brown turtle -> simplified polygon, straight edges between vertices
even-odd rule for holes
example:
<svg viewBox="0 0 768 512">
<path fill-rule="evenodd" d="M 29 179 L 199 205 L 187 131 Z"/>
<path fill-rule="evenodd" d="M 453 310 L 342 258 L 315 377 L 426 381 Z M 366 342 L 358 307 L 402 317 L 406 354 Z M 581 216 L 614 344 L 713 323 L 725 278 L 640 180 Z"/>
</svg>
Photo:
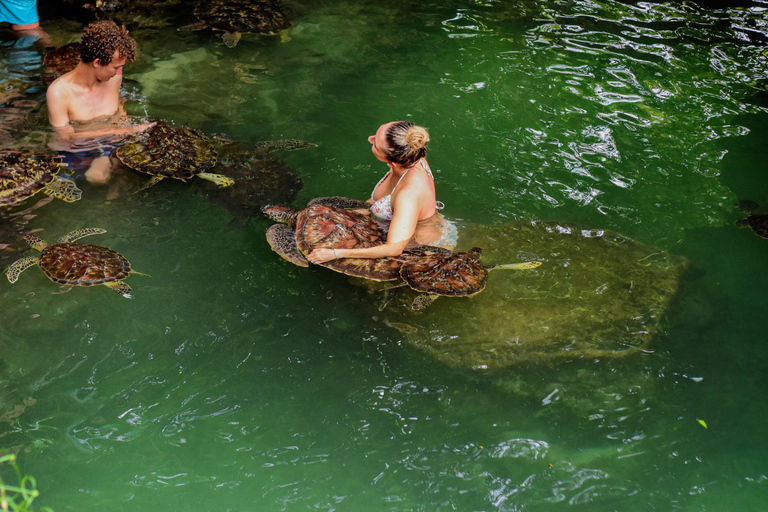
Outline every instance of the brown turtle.
<svg viewBox="0 0 768 512">
<path fill-rule="evenodd" d="M 127 143 L 116 148 L 111 154 L 128 167 L 154 176 L 143 188 L 150 187 L 164 178 L 172 178 L 184 181 L 196 176 L 213 182 L 224 187 L 234 184 L 233 180 L 222 175 L 206 172 L 216 165 L 218 154 L 214 146 L 202 132 L 186 126 L 176 127 L 158 121 L 153 127 L 135 136 Z"/>
<path fill-rule="evenodd" d="M 469 297 L 481 292 L 486 287 L 489 271 L 497 269 L 532 269 L 540 266 L 542 262 L 536 261 L 490 266 L 485 266 L 479 261 L 483 251 L 476 246 L 467 252 L 453 253 L 445 249 L 434 247 L 416 248 L 410 252 L 421 255 L 403 262 L 398 274 L 410 288 L 421 293 L 411 304 L 411 309 L 418 310 L 426 308 L 439 296 L 462 297 Z"/>
<path fill-rule="evenodd" d="M 742 227 L 747 227 L 751 229 L 759 236 L 765 239 L 768 239 L 768 211 L 761 207 L 756 203 L 752 201 L 744 201 L 740 204 L 740 208 L 750 214 L 745 218 L 737 221 L 737 226 Z"/>
<path fill-rule="evenodd" d="M 386 240 L 386 231 L 369 216 L 358 213 L 352 209 L 368 207 L 365 202 L 336 197 L 314 199 L 305 209 L 301 210 L 278 206 L 267 206 L 261 211 L 273 220 L 283 223 L 270 226 L 267 231 L 267 239 L 272 249 L 285 259 L 299 266 L 306 267 L 310 266 L 305 256 L 316 248 L 324 247 L 340 249 L 365 248 L 384 244 Z M 398 279 L 401 260 L 397 258 L 366 259 L 362 258 L 343 258 L 329 261 L 321 265 L 337 272 L 376 281 L 390 281 Z"/>
<path fill-rule="evenodd" d="M 50 49 L 46 54 L 43 61 L 44 66 L 49 70 L 52 76 L 48 77 L 52 80 L 74 69 L 80 61 L 81 49 L 82 46 L 80 42 L 73 42 L 62 46 Z"/>
<path fill-rule="evenodd" d="M 42 253 L 38 256 L 29 256 L 16 261 L 7 269 L 8 282 L 15 283 L 21 273 L 37 263 L 49 279 L 60 284 L 83 286 L 90 286 L 102 284 L 130 299 L 131 287 L 122 281 L 131 273 L 139 273 L 132 270 L 129 262 L 125 257 L 111 249 L 97 245 L 74 243 L 78 239 L 91 235 L 105 233 L 105 230 L 97 228 L 84 228 L 69 233 L 59 238 L 55 244 L 49 245 L 36 235 L 29 235 L 24 238 L 35 249 Z"/>
<path fill-rule="evenodd" d="M 13 205 L 21 202 L 39 192 L 70 202 L 80 199 L 81 192 L 72 180 L 66 179 L 57 175 L 60 170 L 65 168 L 65 164 L 61 163 L 61 157 L 21 150 L 0 150 L 0 206 Z"/>
<path fill-rule="evenodd" d="M 248 32 L 269 35 L 281 34 L 285 41 L 285 31 L 291 27 L 292 12 L 278 0 L 207 0 L 200 3 L 195 9 L 194 14 L 200 21 L 196 23 L 178 28 L 179 31 L 201 30 L 207 28 L 224 31 L 222 38 L 227 47 L 235 47 L 241 37 L 241 33 Z"/>
</svg>

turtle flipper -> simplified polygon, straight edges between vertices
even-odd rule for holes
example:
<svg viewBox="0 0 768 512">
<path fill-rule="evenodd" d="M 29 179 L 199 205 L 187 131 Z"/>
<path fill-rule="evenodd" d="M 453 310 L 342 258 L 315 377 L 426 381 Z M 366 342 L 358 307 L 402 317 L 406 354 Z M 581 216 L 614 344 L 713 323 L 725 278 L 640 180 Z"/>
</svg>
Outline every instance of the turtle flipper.
<svg viewBox="0 0 768 512">
<path fill-rule="evenodd" d="M 113 281 L 104 283 L 103 284 L 117 293 L 127 298 L 132 298 L 131 294 L 133 289 L 127 284 L 122 281 Z"/>
<path fill-rule="evenodd" d="M 411 309 L 415 311 L 422 310 L 426 308 L 439 297 L 439 295 L 431 294 L 421 294 L 414 299 L 411 305 Z"/>
<path fill-rule="evenodd" d="M 79 200 L 81 197 L 81 190 L 76 186 L 74 181 L 59 176 L 55 176 L 42 190 L 45 194 L 62 200 L 66 202 L 73 202 Z"/>
<path fill-rule="evenodd" d="M 57 241 L 58 244 L 64 243 L 68 243 L 73 242 L 79 239 L 90 235 L 106 233 L 106 230 L 99 228 L 82 228 L 84 229 L 75 230 L 64 235 L 60 237 Z"/>
<path fill-rule="evenodd" d="M 520 270 L 531 269 L 539 267 L 543 263 L 539 261 L 529 261 L 527 262 L 506 264 L 493 266 L 494 267 L 488 267 L 487 270 Z"/>
<path fill-rule="evenodd" d="M 241 38 L 241 33 L 237 32 L 225 32 L 222 36 L 223 41 L 227 47 L 231 48 L 235 47 Z"/>
<path fill-rule="evenodd" d="M 6 274 L 8 279 L 10 283 L 15 283 L 21 273 L 28 268 L 38 263 L 40 259 L 37 257 L 29 256 L 20 259 L 13 263 L 8 269 Z"/>
<path fill-rule="evenodd" d="M 151 187 L 163 179 L 163 176 L 153 176 L 145 185 L 134 193 L 138 193 Z"/>
<path fill-rule="evenodd" d="M 254 150 L 258 153 L 271 153 L 279 150 L 292 151 L 318 146 L 316 144 L 296 139 L 281 139 L 282 140 L 259 141 L 254 146 Z"/>
<path fill-rule="evenodd" d="M 267 229 L 266 236 L 268 242 L 273 250 L 286 260 L 298 266 L 304 267 L 308 267 L 309 263 L 300 251 L 296 240 L 295 233 L 289 226 L 282 224 L 276 224 L 271 226 Z"/>
<path fill-rule="evenodd" d="M 290 33 L 290 29 L 285 29 L 279 32 L 280 42 L 282 43 L 286 43 L 290 41 L 291 39 L 289 33 Z"/>
<path fill-rule="evenodd" d="M 197 31 L 205 29 L 209 27 L 210 26 L 203 22 L 197 22 L 195 23 L 194 23 L 177 28 L 177 31 Z"/>
<path fill-rule="evenodd" d="M 405 286 L 405 282 L 401 284 L 386 288 L 384 291 L 384 296 L 378 308 L 378 311 L 383 311 L 393 299 L 400 295 L 402 291 L 402 287 Z"/>
<path fill-rule="evenodd" d="M 225 176 L 219 174 L 207 173 L 203 172 L 196 175 L 199 177 L 213 182 L 221 187 L 227 187 L 233 185 L 235 181 Z"/>
</svg>

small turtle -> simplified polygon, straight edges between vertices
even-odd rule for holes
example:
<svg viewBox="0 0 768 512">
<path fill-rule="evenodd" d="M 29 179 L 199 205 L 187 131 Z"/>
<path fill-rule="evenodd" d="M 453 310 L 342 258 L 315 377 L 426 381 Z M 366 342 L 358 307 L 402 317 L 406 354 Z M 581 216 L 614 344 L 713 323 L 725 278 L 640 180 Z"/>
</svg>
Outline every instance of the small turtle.
<svg viewBox="0 0 768 512">
<path fill-rule="evenodd" d="M 248 32 L 270 35 L 281 34 L 282 39 L 286 40 L 285 32 L 291 27 L 292 12 L 279 0 L 205 0 L 195 8 L 194 14 L 200 21 L 193 24 L 181 27 L 177 30 L 183 31 L 200 30 L 207 28 L 224 31 L 222 38 L 227 47 L 235 47 L 241 37 L 241 33 Z"/>
<path fill-rule="evenodd" d="M 220 174 L 206 172 L 215 166 L 218 154 L 212 143 L 200 131 L 184 126 L 176 128 L 158 121 L 153 127 L 135 136 L 126 144 L 116 148 L 111 154 L 128 167 L 154 176 L 143 188 L 148 188 L 164 178 L 172 178 L 184 181 L 196 176 L 213 182 L 222 187 L 233 185 L 235 181 Z"/>
<path fill-rule="evenodd" d="M 439 296 L 471 296 L 481 292 L 486 287 L 489 271 L 496 269 L 534 269 L 542 264 L 537 261 L 532 261 L 485 267 L 480 260 L 482 250 L 476 247 L 467 252 L 453 253 L 445 249 L 434 247 L 415 248 L 412 253 L 421 253 L 421 257 L 405 261 L 400 268 L 399 275 L 410 288 L 423 294 L 416 297 L 411 305 L 412 310 L 421 310 L 427 307 Z"/>
<path fill-rule="evenodd" d="M 79 200 L 82 194 L 73 181 L 56 175 L 66 165 L 61 162 L 62 158 L 53 155 L 37 153 L 21 150 L 2 150 L 0 154 L 0 206 L 11 205 L 19 203 L 41 191 L 50 196 L 69 202 Z"/>
<path fill-rule="evenodd" d="M 80 61 L 81 49 L 82 46 L 80 42 L 74 42 L 49 50 L 46 54 L 43 61 L 44 66 L 49 69 L 52 75 L 50 79 L 54 79 L 74 69 Z"/>
<path fill-rule="evenodd" d="M 29 235 L 24 238 L 34 248 L 42 253 L 37 257 L 29 256 L 18 260 L 7 269 L 8 282 L 15 283 L 21 272 L 37 263 L 48 278 L 55 282 L 67 285 L 90 286 L 102 284 L 130 299 L 131 287 L 122 281 L 131 273 L 139 273 L 131 269 L 131 265 L 125 257 L 111 249 L 96 245 L 73 243 L 79 239 L 89 235 L 105 233 L 105 230 L 98 228 L 86 228 L 73 231 L 59 238 L 56 244 L 50 246 L 37 235 Z"/>
<path fill-rule="evenodd" d="M 336 197 L 316 198 L 304 210 L 296 210 L 288 207 L 270 206 L 263 208 L 262 212 L 273 220 L 285 223 L 272 225 L 267 231 L 267 239 L 272 249 L 285 259 L 299 266 L 308 268 L 309 264 L 305 256 L 316 248 L 323 247 L 342 249 L 374 247 L 386 242 L 386 231 L 375 221 L 368 216 L 352 211 L 352 209 L 368 207 L 365 202 Z M 376 281 L 390 281 L 398 279 L 401 260 L 393 257 L 375 259 L 353 258 L 331 260 L 321 265 L 337 272 Z"/>
<path fill-rule="evenodd" d="M 768 239 L 768 211 L 752 201 L 743 201 L 740 205 L 741 209 L 751 214 L 743 219 L 737 220 L 737 226 L 750 228 L 759 236 L 765 239 Z"/>
</svg>

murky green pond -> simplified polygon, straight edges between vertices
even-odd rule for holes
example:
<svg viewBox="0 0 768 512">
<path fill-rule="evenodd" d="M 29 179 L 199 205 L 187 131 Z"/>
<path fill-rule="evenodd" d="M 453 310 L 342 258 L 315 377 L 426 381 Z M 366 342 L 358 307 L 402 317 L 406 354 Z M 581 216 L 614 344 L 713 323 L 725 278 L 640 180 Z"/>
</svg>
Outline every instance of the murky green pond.
<svg viewBox="0 0 768 512">
<path fill-rule="evenodd" d="M 161 12 L 159 27 L 125 19 L 139 43 L 140 57 L 124 74 L 128 112 L 228 135 L 246 149 L 259 141 L 292 138 L 313 142 L 318 147 L 274 154 L 304 180 L 296 205 L 325 194 L 365 198 L 386 168 L 372 157 L 366 138 L 383 122 L 409 118 L 431 130 L 430 156 L 445 214 L 459 224 L 461 250 L 482 243 L 488 264 L 527 259 L 544 261 L 537 271 L 492 273 L 487 290 L 473 299 L 440 299 L 424 313 L 412 313 L 400 301 L 379 312 L 380 295 L 324 268 L 297 268 L 272 253 L 263 236 L 270 222 L 255 213 L 249 220 L 209 200 L 201 183 L 164 182 L 134 195 L 146 175 L 121 175 L 105 188 L 79 181 L 84 198 L 72 204 L 35 198 L 3 213 L 2 266 L 22 256 L 17 234 L 34 231 L 49 242 L 74 229 L 100 226 L 108 233 L 86 239 L 121 251 L 143 275 L 129 277 L 135 298 L 128 300 L 103 287 L 62 289 L 32 267 L 15 284 L 0 283 L 0 449 L 16 452 L 23 470 L 37 478 L 41 505 L 61 511 L 106 510 L 348 511 L 761 510 L 768 501 L 767 241 L 737 226 L 740 200 L 766 201 L 768 149 L 768 3 L 756 2 L 729 8 L 685 2 L 496 1 L 398 2 L 289 1 L 296 15 L 289 40 L 245 34 L 236 48 L 227 48 L 215 31 L 177 32 L 176 27 L 193 22 L 193 2 L 182 1 Z M 6 30 L 0 33 L 0 142 L 6 147 L 38 143 L 47 129 L 41 53 Z M 535 342 L 560 344 L 492 367 L 433 348 L 495 340 L 517 355 L 515 329 L 536 329 Z M 42 21 L 57 46 L 75 40 L 92 14 L 58 2 L 41 2 Z M 656 273 L 631 273 L 637 262 L 657 265 Z M 656 295 L 635 301 L 650 286 Z M 592 353 L 579 343 L 610 352 Z"/>
</svg>

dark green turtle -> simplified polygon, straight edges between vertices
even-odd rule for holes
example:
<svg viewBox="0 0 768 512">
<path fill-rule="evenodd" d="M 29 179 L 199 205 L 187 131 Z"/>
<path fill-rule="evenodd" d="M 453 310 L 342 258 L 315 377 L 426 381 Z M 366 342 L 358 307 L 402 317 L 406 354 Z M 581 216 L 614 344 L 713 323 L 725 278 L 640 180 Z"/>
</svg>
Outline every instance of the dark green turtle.
<svg viewBox="0 0 768 512">
<path fill-rule="evenodd" d="M 269 153 L 279 150 L 296 150 L 317 146 L 314 144 L 293 139 L 261 142 L 256 145 L 253 151 L 248 152 L 243 150 L 222 134 L 212 134 L 213 138 L 223 144 L 216 168 L 236 181 L 237 186 L 223 189 L 206 183 L 201 183 L 198 189 L 207 199 L 232 213 L 236 219 L 247 223 L 251 216 L 269 203 L 287 204 L 293 202 L 304 184 L 300 177 L 284 160 L 270 156 Z"/>
<path fill-rule="evenodd" d="M 224 31 L 222 38 L 227 47 L 235 47 L 243 32 L 257 33 L 267 35 L 281 34 L 282 39 L 286 39 L 285 33 L 291 26 L 292 12 L 279 0 L 204 0 L 195 9 L 194 14 L 200 21 L 196 23 L 179 28 L 178 30 L 201 30 L 207 28 Z"/>
<path fill-rule="evenodd" d="M 133 137 L 130 141 L 114 150 L 112 155 L 129 168 L 154 176 L 143 188 L 150 187 L 164 178 L 172 178 L 184 181 L 194 177 L 199 177 L 213 182 L 222 187 L 233 185 L 235 181 L 222 175 L 206 172 L 216 165 L 218 153 L 211 142 L 202 132 L 186 126 L 174 127 L 158 121 L 153 127 Z"/>
<path fill-rule="evenodd" d="M 301 210 L 278 206 L 263 207 L 262 212 L 273 220 L 284 223 L 271 226 L 267 231 L 267 239 L 272 249 L 285 259 L 299 266 L 308 267 L 309 263 L 305 256 L 316 248 L 324 247 L 340 249 L 365 248 L 383 244 L 386 240 L 386 232 L 375 220 L 352 210 L 367 207 L 366 202 L 337 197 L 327 197 L 314 199 L 305 209 Z M 398 279 L 401 260 L 397 258 L 366 259 L 362 258 L 344 258 L 326 262 L 320 265 L 347 275 L 378 281 L 390 281 Z"/>
<path fill-rule="evenodd" d="M 468 247 L 484 247 L 483 258 L 492 261 L 536 260 L 545 262 L 534 272 L 512 272 L 494 273 L 487 287 L 470 300 L 441 300 L 418 315 L 411 314 L 409 298 L 382 312 L 378 318 L 405 331 L 403 339 L 417 349 L 425 351 L 453 367 L 486 371 L 503 370 L 517 364 L 532 365 L 574 360 L 593 361 L 647 354 L 668 308 L 677 294 L 686 264 L 685 259 L 637 242 L 607 230 L 552 221 L 528 221 L 489 226 L 462 223 L 460 239 Z"/>
<path fill-rule="evenodd" d="M 752 201 L 745 201 L 740 204 L 741 209 L 751 214 L 743 219 L 738 220 L 736 224 L 740 227 L 747 227 L 751 229 L 759 236 L 765 239 L 768 239 L 768 211 Z"/>
<path fill-rule="evenodd" d="M 21 150 L 0 150 L 0 206 L 14 205 L 40 192 L 67 202 L 72 202 L 81 198 L 81 192 L 72 180 L 66 179 L 57 175 L 61 169 L 65 168 L 65 164 L 61 163 L 61 157 Z"/>
<path fill-rule="evenodd" d="M 60 284 L 83 286 L 103 285 L 128 298 L 133 289 L 122 281 L 131 273 L 139 273 L 132 270 L 129 262 L 125 257 L 111 249 L 97 245 L 74 243 L 78 239 L 91 235 L 105 233 L 105 230 L 97 228 L 84 228 L 69 233 L 59 238 L 56 244 L 49 245 L 36 235 L 29 235 L 24 238 L 35 249 L 42 253 L 38 256 L 29 256 L 16 261 L 7 269 L 8 282 L 15 283 L 21 273 L 31 266 L 38 265 L 49 279 Z"/>
<path fill-rule="evenodd" d="M 418 258 L 411 259 L 403 263 L 399 273 L 404 282 L 412 289 L 421 293 L 411 304 L 413 310 L 423 310 L 440 296 L 461 297 L 470 297 L 484 290 L 486 286 L 489 272 L 496 269 L 509 269 L 520 270 L 538 268 L 542 263 L 538 261 L 489 266 L 485 266 L 479 261 L 483 251 L 476 246 L 467 252 L 454 253 L 445 249 L 434 247 L 412 249 L 413 254 L 421 254 Z"/>
</svg>

